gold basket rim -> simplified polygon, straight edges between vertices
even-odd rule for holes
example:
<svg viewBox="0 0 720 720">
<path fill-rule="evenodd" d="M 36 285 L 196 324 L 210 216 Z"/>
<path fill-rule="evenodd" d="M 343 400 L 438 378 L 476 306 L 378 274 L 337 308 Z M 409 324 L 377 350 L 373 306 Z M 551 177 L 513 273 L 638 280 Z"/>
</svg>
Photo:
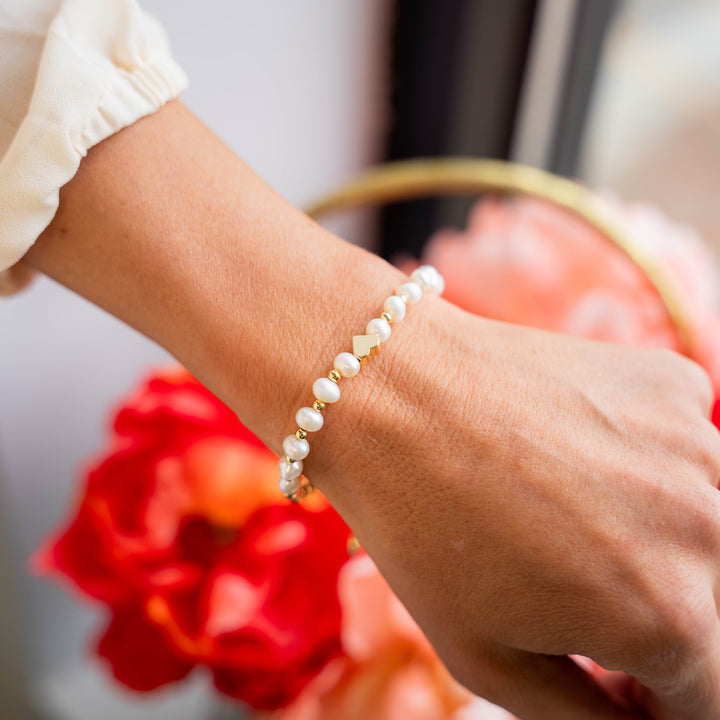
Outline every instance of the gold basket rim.
<svg viewBox="0 0 720 720">
<path fill-rule="evenodd" d="M 447 194 L 468 195 L 487 193 L 524 194 L 550 202 L 587 222 L 617 247 L 641 270 L 658 295 L 678 335 L 681 352 L 693 358 L 693 336 L 687 312 L 674 282 L 662 266 L 647 254 L 619 223 L 603 198 L 577 182 L 534 167 L 506 161 L 463 157 L 423 158 L 385 163 L 367 170 L 307 208 L 306 213 L 316 219 L 328 214 L 361 206 L 382 204 Z"/>
</svg>

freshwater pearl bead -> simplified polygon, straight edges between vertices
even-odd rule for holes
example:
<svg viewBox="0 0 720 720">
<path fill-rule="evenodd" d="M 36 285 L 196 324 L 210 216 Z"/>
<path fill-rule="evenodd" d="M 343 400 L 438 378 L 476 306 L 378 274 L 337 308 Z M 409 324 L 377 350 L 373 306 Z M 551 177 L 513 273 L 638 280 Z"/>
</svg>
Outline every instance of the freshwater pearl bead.
<svg viewBox="0 0 720 720">
<path fill-rule="evenodd" d="M 318 431 L 323 425 L 324 420 L 321 413 L 309 407 L 302 407 L 297 412 L 295 418 L 298 426 L 307 431 L 312 432 Z"/>
<path fill-rule="evenodd" d="M 413 281 L 404 283 L 397 288 L 394 295 L 405 297 L 408 304 L 413 305 L 419 302 L 422 297 L 422 287 L 417 283 Z"/>
<path fill-rule="evenodd" d="M 281 477 L 278 484 L 282 492 L 287 496 L 293 495 L 301 486 L 302 482 L 300 477 L 295 478 L 291 478 Z"/>
<path fill-rule="evenodd" d="M 391 295 L 385 301 L 384 306 L 384 310 L 390 314 L 393 322 L 401 321 L 405 317 L 406 311 L 406 306 L 404 301 L 398 295 Z"/>
<path fill-rule="evenodd" d="M 307 440 L 300 440 L 294 435 L 288 435 L 283 442 L 283 450 L 287 456 L 295 460 L 303 460 L 309 453 L 310 447 Z"/>
<path fill-rule="evenodd" d="M 346 352 L 342 352 L 335 357 L 334 364 L 334 368 L 344 377 L 353 377 L 360 371 L 360 362 L 352 353 Z"/>
<path fill-rule="evenodd" d="M 325 423 L 322 413 L 328 404 L 337 402 L 341 395 L 338 383 L 342 377 L 353 377 L 359 373 L 361 366 L 380 349 L 380 345 L 389 339 L 392 333 L 391 323 L 405 319 L 408 305 L 415 305 L 426 295 L 440 295 L 444 288 L 444 280 L 438 271 L 430 265 L 423 265 L 415 269 L 407 280 L 396 289 L 394 294 L 385 299 L 382 312 L 367 324 L 365 334 L 354 335 L 352 339 L 352 352 L 342 352 L 335 356 L 333 367 L 326 376 L 317 378 L 312 385 L 314 400 L 310 407 L 302 407 L 297 410 L 295 417 L 298 427 L 294 435 L 287 436 L 283 442 L 284 456 L 280 458 L 278 465 L 280 473 L 279 488 L 286 497 L 293 502 L 298 503 L 314 491 L 314 486 L 303 477 L 303 459 L 307 457 L 310 451 L 307 433 L 319 431 Z"/>
<path fill-rule="evenodd" d="M 367 324 L 366 331 L 368 335 L 376 334 L 378 336 L 381 343 L 389 339 L 391 332 L 391 328 L 387 320 L 380 318 L 374 318 Z"/>
<path fill-rule="evenodd" d="M 433 295 L 440 295 L 444 289 L 444 279 L 434 267 L 429 265 L 424 265 L 415 269 L 410 276 L 412 280 L 416 282 L 422 288 L 423 292 Z"/>
<path fill-rule="evenodd" d="M 312 387 L 313 393 L 318 400 L 327 403 L 332 403 L 337 401 L 340 396 L 340 390 L 337 384 L 328 378 L 326 376 L 315 380 Z"/>
<path fill-rule="evenodd" d="M 282 457 L 279 461 L 278 465 L 280 472 L 282 478 L 291 479 L 297 478 L 301 476 L 303 467 L 303 462 L 300 460 L 290 463 L 286 457 Z"/>
</svg>

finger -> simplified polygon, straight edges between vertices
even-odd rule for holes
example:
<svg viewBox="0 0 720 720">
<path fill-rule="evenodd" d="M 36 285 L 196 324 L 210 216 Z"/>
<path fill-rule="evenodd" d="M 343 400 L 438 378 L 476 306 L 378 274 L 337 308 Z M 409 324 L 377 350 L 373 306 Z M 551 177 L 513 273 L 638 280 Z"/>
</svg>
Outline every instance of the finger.
<svg viewBox="0 0 720 720">
<path fill-rule="evenodd" d="M 572 659 L 592 677 L 596 683 L 600 685 L 609 696 L 622 705 L 633 706 L 637 704 L 635 700 L 634 687 L 637 683 L 636 679 L 622 671 L 614 671 L 606 670 L 589 658 L 573 654 Z"/>
<path fill-rule="evenodd" d="M 699 404 L 703 416 L 710 417 L 715 399 L 714 396 L 714 390 L 712 381 L 706 370 L 696 362 L 687 358 L 682 358 L 687 360 L 686 366 L 687 374 L 683 379 L 687 381 L 685 385 L 691 395 Z"/>
<path fill-rule="evenodd" d="M 639 683 L 635 678 L 621 671 L 609 671 L 599 668 L 593 675 L 594 680 L 613 698 L 621 704 L 632 706 L 641 706 L 637 699 L 638 697 L 637 690 Z"/>
<path fill-rule="evenodd" d="M 483 670 L 483 682 L 479 692 L 492 702 L 506 708 L 521 720 L 621 720 L 647 720 L 647 716 L 637 708 L 612 697 L 583 669 L 568 656 L 538 655 L 521 651 L 502 652 L 498 656 L 491 659 Z"/>
<path fill-rule="evenodd" d="M 720 720 L 720 624 L 718 624 L 711 639 L 705 642 L 690 663 L 686 663 L 686 667 L 677 669 L 669 668 L 665 673 L 661 672 L 659 679 L 640 677 L 642 684 L 638 683 L 634 689 L 635 698 L 640 706 L 646 709 L 653 719 L 662 720 Z"/>
<path fill-rule="evenodd" d="M 698 431 L 699 452 L 700 460 L 709 472 L 709 480 L 714 487 L 717 487 L 720 479 L 720 429 L 714 424 L 705 420 Z"/>
</svg>

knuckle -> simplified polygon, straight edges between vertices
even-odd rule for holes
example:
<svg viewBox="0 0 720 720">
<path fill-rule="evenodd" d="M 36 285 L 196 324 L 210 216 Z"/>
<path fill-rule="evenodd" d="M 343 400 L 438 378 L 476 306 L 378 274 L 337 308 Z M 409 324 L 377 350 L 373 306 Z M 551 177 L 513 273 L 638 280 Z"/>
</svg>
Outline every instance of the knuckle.
<svg viewBox="0 0 720 720">
<path fill-rule="evenodd" d="M 708 420 L 704 418 L 689 418 L 682 425 L 681 436 L 685 449 L 685 454 L 689 462 L 703 475 L 702 480 L 716 485 L 720 477 L 720 434 L 715 426 Z"/>
<path fill-rule="evenodd" d="M 688 494 L 687 501 L 690 519 L 689 525 L 692 531 L 691 541 L 693 550 L 701 549 L 709 552 L 715 561 L 720 551 L 720 493 L 714 488 L 707 485 L 699 488 L 696 492 Z"/>
<path fill-rule="evenodd" d="M 716 427 L 707 420 L 698 431 L 698 458 L 704 467 L 712 473 L 711 480 L 715 486 L 720 478 L 720 433 Z"/>
<path fill-rule="evenodd" d="M 677 352 L 667 349 L 658 349 L 656 353 L 658 362 L 666 373 L 676 380 L 682 387 L 696 391 L 704 398 L 712 401 L 713 393 L 712 383 L 708 374 L 697 362 Z"/>
<path fill-rule="evenodd" d="M 652 351 L 659 366 L 666 372 L 677 377 L 679 373 L 684 371 L 682 370 L 693 363 L 681 354 L 673 350 L 666 348 L 659 348 Z"/>
<path fill-rule="evenodd" d="M 703 406 L 709 409 L 713 402 L 714 398 L 714 393 L 712 383 L 710 378 L 706 371 L 697 363 L 683 356 L 677 355 L 683 366 L 683 371 L 679 379 L 683 386 L 694 393 Z"/>
<path fill-rule="evenodd" d="M 644 666 L 656 676 L 675 677 L 686 667 L 705 654 L 708 641 L 713 634 L 716 621 L 711 592 L 703 591 L 695 573 L 677 574 L 674 580 L 665 580 L 663 593 L 656 597 L 649 617 L 651 621 L 645 628 L 646 634 L 644 644 L 647 650 Z"/>
</svg>

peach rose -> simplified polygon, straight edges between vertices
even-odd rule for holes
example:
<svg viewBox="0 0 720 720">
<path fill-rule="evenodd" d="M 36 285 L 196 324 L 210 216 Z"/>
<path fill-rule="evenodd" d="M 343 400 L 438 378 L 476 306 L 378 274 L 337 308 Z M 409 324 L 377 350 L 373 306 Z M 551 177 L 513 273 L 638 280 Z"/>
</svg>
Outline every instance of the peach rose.
<svg viewBox="0 0 720 720">
<path fill-rule="evenodd" d="M 446 279 L 445 298 L 472 313 L 501 320 L 599 340 L 652 347 L 680 348 L 678 333 L 659 297 L 641 269 L 590 224 L 547 202 L 527 197 L 507 199 L 487 198 L 477 203 L 471 211 L 466 231 L 441 230 L 427 244 L 422 260 L 436 266 Z M 720 393 L 720 313 L 718 301 L 718 275 L 709 250 L 695 231 L 670 221 L 651 205 L 624 205 L 614 199 L 598 198 L 643 252 L 665 272 L 685 310 L 692 334 L 692 356 L 706 368 Z M 408 273 L 418 262 L 405 259 L 397 264 Z"/>
<path fill-rule="evenodd" d="M 361 552 L 346 563 L 340 573 L 338 588 L 342 611 L 341 639 L 345 656 L 331 662 L 292 705 L 271 715 L 271 720 L 406 720 L 511 720 L 513 716 L 506 711 L 473 695 L 454 680 L 443 665 L 420 629 L 386 583 L 369 556 Z"/>
</svg>

